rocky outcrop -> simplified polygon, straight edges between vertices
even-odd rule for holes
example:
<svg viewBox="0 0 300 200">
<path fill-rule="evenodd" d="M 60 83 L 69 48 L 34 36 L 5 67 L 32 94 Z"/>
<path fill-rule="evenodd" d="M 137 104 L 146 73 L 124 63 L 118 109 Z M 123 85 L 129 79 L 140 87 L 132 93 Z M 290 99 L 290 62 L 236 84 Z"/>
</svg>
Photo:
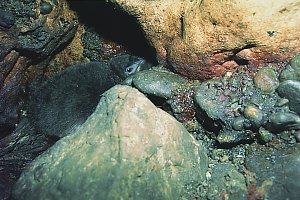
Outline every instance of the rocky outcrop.
<svg viewBox="0 0 300 200">
<path fill-rule="evenodd" d="M 18 121 L 20 105 L 20 97 L 21 91 L 26 84 L 27 80 L 38 74 L 43 72 L 48 63 L 51 56 L 60 48 L 73 38 L 77 29 L 77 20 L 75 14 L 68 9 L 68 4 L 64 1 L 44 1 L 28 0 L 25 5 L 22 1 L 0 1 L 0 37 L 1 41 L 0 50 L 0 138 L 10 133 Z"/>
<path fill-rule="evenodd" d="M 276 62 L 279 60 L 290 57 L 295 52 L 300 51 L 299 41 L 300 39 L 300 11 L 300 3 L 296 0 L 281 1 L 269 0 L 262 2 L 258 0 L 244 1 L 235 0 L 233 1 L 193 0 L 195 1 L 185 0 L 166 1 L 164 0 L 145 1 L 135 0 L 109 0 L 117 5 L 127 12 L 137 20 L 144 32 L 151 45 L 155 47 L 158 57 L 163 64 L 167 62 L 178 72 L 189 77 L 199 79 L 204 79 L 222 75 L 227 71 L 232 70 L 240 63 L 250 62 L 255 66 L 268 62 Z"/>
<path fill-rule="evenodd" d="M 185 130 L 183 126 L 167 113 L 157 108 L 141 93 L 130 87 L 117 85 L 104 94 L 96 110 L 83 125 L 79 126 L 72 134 L 61 139 L 53 146 L 31 163 L 21 176 L 15 187 L 14 194 L 17 199 L 118 199 L 122 198 L 143 199 L 176 199 L 185 194 L 184 188 L 193 188 L 194 184 L 203 181 L 207 166 L 207 158 L 204 148 Z"/>
</svg>

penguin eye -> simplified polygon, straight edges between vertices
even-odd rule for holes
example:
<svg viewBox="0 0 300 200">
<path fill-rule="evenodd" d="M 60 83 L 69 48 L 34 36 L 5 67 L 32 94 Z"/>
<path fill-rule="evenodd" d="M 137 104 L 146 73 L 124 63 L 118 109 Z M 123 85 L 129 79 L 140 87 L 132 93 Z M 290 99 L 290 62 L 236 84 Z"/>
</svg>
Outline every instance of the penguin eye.
<svg viewBox="0 0 300 200">
<path fill-rule="evenodd" d="M 133 67 L 128 67 L 125 69 L 125 73 L 129 74 L 133 73 L 133 69 L 134 71 Z"/>
</svg>

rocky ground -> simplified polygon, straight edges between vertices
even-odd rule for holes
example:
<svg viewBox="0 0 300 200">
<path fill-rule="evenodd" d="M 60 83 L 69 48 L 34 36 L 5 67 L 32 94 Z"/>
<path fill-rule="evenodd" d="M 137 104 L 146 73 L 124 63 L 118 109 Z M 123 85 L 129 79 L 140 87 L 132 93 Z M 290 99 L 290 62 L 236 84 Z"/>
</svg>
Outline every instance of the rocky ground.
<svg viewBox="0 0 300 200">
<path fill-rule="evenodd" d="M 241 45 L 244 54 L 234 56 L 223 53 L 226 58 L 234 58 L 234 67 L 223 76 L 204 81 L 191 79 L 175 73 L 174 67 L 158 65 L 153 54 L 154 50 L 143 37 L 141 29 L 134 38 L 132 32 L 122 32 L 125 28 L 122 19 L 129 23 L 132 29 L 138 28 L 123 11 L 119 13 L 110 31 L 99 34 L 96 23 L 88 23 L 90 15 L 85 12 L 80 12 L 81 2 L 70 3 L 71 8 L 79 13 L 81 23 L 63 0 L 41 1 L 33 0 L 24 6 L 21 1 L 4 1 L 0 3 L 0 36 L 3 40 L 0 53 L 0 98 L 0 112 L 0 199 L 42 199 L 48 197 L 69 199 L 104 198 L 133 197 L 137 199 L 147 196 L 152 199 L 247 199 L 298 199 L 300 195 L 300 145 L 300 54 L 294 53 L 293 59 L 273 59 L 255 65 L 256 60 L 251 60 Z M 27 88 L 29 83 L 43 74 L 45 79 L 61 71 L 68 65 L 85 61 L 109 60 L 117 55 L 131 52 L 147 58 L 154 63 L 152 69 L 139 72 L 125 82 L 129 86 L 117 86 L 108 92 L 98 108 L 85 123 L 68 136 L 59 140 L 39 132 L 28 120 L 26 116 L 31 113 L 26 106 Z M 100 9 L 93 3 L 86 9 L 101 19 L 111 17 L 110 12 L 118 12 L 112 4 Z M 130 37 L 128 44 L 138 41 L 139 46 L 126 48 L 119 44 Z M 175 49 L 175 53 L 170 53 L 171 61 L 183 62 Z M 272 40 L 278 32 L 268 32 L 267 41 Z M 110 35 L 115 42 L 103 38 L 101 34 Z M 224 26 L 215 20 L 214 28 L 220 25 Z M 280 48 L 276 50 L 284 55 L 284 49 Z M 295 44 L 296 33 L 290 40 Z M 156 40 L 156 47 L 163 45 Z M 294 4 L 291 0 L 287 8 Z M 289 12 L 292 17 L 297 12 Z M 158 52 L 161 58 L 164 52 Z"/>
</svg>

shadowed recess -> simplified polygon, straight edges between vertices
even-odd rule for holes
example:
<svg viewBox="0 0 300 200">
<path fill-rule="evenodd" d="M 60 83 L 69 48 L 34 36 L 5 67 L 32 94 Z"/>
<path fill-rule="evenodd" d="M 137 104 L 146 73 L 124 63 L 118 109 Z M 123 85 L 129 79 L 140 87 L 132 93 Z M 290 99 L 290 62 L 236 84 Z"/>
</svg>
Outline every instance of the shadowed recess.
<svg viewBox="0 0 300 200">
<path fill-rule="evenodd" d="M 108 39 L 123 45 L 130 50 L 134 54 L 145 58 L 151 62 L 156 63 L 155 49 L 149 45 L 147 41 L 141 28 L 136 21 L 135 18 L 129 15 L 125 12 L 119 9 L 113 4 L 102 1 L 92 0 L 94 1 L 82 1 L 76 0 L 74 1 L 68 0 L 71 9 L 77 13 L 79 17 L 79 21 L 89 28 L 93 28 L 101 36 L 106 39 Z"/>
</svg>

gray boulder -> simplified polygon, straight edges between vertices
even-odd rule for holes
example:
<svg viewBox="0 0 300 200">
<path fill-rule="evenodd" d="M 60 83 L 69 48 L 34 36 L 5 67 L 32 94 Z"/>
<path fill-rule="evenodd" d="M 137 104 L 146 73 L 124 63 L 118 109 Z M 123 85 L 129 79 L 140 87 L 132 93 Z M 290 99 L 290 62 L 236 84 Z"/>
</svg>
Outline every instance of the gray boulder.
<svg viewBox="0 0 300 200">
<path fill-rule="evenodd" d="M 186 188 L 192 188 L 204 179 L 207 168 L 207 157 L 203 146 L 199 143 L 186 131 L 182 125 L 171 116 L 160 109 L 156 108 L 143 94 L 130 87 L 117 85 L 105 93 L 95 111 L 87 120 L 72 133 L 62 139 L 32 162 L 23 172 L 14 189 L 14 198 L 19 199 L 96 199 L 177 199 L 187 195 Z"/>
</svg>

